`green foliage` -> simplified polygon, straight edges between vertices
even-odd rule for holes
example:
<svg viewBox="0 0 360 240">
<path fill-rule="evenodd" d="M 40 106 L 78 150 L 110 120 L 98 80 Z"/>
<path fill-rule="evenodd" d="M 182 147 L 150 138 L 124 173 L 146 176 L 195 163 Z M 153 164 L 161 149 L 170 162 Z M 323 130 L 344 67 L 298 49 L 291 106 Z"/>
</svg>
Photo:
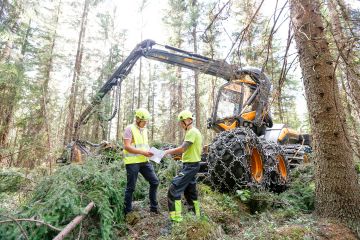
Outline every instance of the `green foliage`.
<svg viewBox="0 0 360 240">
<path fill-rule="evenodd" d="M 181 166 L 179 162 L 177 161 L 175 161 L 171 158 L 164 158 L 161 163 L 161 164 L 155 166 L 155 169 L 156 171 L 161 184 L 163 184 L 167 185 L 173 178 L 173 177 L 177 175 L 177 173 L 181 168 Z"/>
<path fill-rule="evenodd" d="M 111 239 L 114 226 L 123 222 L 123 196 L 126 180 L 124 169 L 120 169 L 119 162 L 107 165 L 101 164 L 97 159 L 89 160 L 83 165 L 70 165 L 59 168 L 54 175 L 45 178 L 39 183 L 31 196 L 18 214 L 13 217 L 24 218 L 29 218 L 33 217 L 44 221 L 54 226 L 61 228 L 68 224 L 73 218 L 81 213 L 86 205 L 92 201 L 95 203 L 95 208 L 87 219 L 88 225 L 88 229 L 97 228 L 101 229 L 96 238 Z M 21 224 L 28 234 L 30 239 L 49 239 L 55 236 L 57 233 L 45 226 L 37 226 L 33 223 L 22 222 Z M 6 237 L 6 239 L 15 239 L 22 234 L 15 224 L 2 224 L 0 227 L 0 236 Z M 99 226 L 96 225 L 98 221 Z"/>
<path fill-rule="evenodd" d="M 122 153 L 123 148 L 123 144 L 121 143 L 113 143 L 115 144 L 110 144 L 106 145 L 105 144 L 103 148 L 100 147 L 100 149 L 98 152 L 98 153 L 101 157 L 104 163 L 114 162 L 119 162 L 122 160 L 123 156 L 123 151 Z"/>
<path fill-rule="evenodd" d="M 313 172 L 314 170 L 312 165 L 300 166 L 291 172 L 292 182 L 286 192 L 280 194 L 256 190 L 238 190 L 234 196 L 213 191 L 207 185 L 199 185 L 199 190 L 201 198 L 202 209 L 205 215 L 225 232 L 221 239 L 312 239 L 317 230 L 315 221 L 309 213 L 314 209 L 314 185 Z"/>
<path fill-rule="evenodd" d="M 145 180 L 141 174 L 139 174 L 137 181 L 135 190 L 133 194 L 133 200 L 136 201 L 143 200 L 148 197 L 149 187 L 149 183 Z"/>
<path fill-rule="evenodd" d="M 247 189 L 243 189 L 245 190 L 237 190 L 236 192 L 236 196 L 238 196 L 242 202 L 246 203 L 249 202 L 249 201 L 251 197 L 251 191 Z"/>
<path fill-rule="evenodd" d="M 201 203 L 202 208 L 206 211 L 208 215 L 214 214 L 219 216 L 219 212 L 227 214 L 226 218 L 233 216 L 237 216 L 239 212 L 243 211 L 244 205 L 239 201 L 237 196 L 231 195 L 226 193 L 222 193 L 212 190 L 208 185 L 199 184 L 198 188 L 199 188 Z"/>
<path fill-rule="evenodd" d="M 11 86 L 14 87 L 18 84 L 19 84 L 19 80 L 21 79 L 22 75 L 22 73 L 18 65 L 7 63 L 2 63 L 4 64 L 0 64 L 0 85 L 5 84 L 9 87 Z"/>
<path fill-rule="evenodd" d="M 237 204 L 235 200 L 234 202 L 234 197 L 226 194 L 222 194 L 222 200 L 221 200 L 223 207 L 232 210 L 230 211 L 234 213 L 238 212 L 239 208 L 238 210 L 238 206 Z"/>
<path fill-rule="evenodd" d="M 355 163 L 355 168 L 357 173 L 360 174 L 360 162 L 356 162 L 358 163 Z"/>
<path fill-rule="evenodd" d="M 0 192 L 14 192 L 19 191 L 19 190 L 28 180 L 25 175 L 20 171 L 17 169 L 4 169 L 0 170 Z"/>
<path fill-rule="evenodd" d="M 315 186 L 313 174 L 314 166 L 310 164 L 306 165 L 302 165 L 298 167 L 291 172 L 291 183 L 288 189 L 284 192 L 280 194 L 273 193 L 265 191 L 255 191 L 251 192 L 251 196 L 249 202 L 248 202 L 251 212 L 254 213 L 272 209 L 273 210 L 281 209 L 285 211 L 287 215 L 291 216 L 295 216 L 299 213 L 310 213 L 314 210 L 315 194 Z"/>
<path fill-rule="evenodd" d="M 306 213 L 314 211 L 315 194 L 314 171 L 314 167 L 311 163 L 307 165 L 302 165 L 298 167 L 291 173 L 292 181 L 288 190 L 284 192 L 279 195 L 279 200 L 282 200 L 287 203 L 288 206 L 290 206 L 296 210 L 301 211 Z"/>
<path fill-rule="evenodd" d="M 188 214 L 184 218 L 183 222 L 174 224 L 172 227 L 171 235 L 165 238 L 160 238 L 160 239 L 183 240 L 209 240 L 222 239 L 223 233 L 220 227 L 209 219 L 204 217 L 199 219 L 192 215 Z"/>
</svg>

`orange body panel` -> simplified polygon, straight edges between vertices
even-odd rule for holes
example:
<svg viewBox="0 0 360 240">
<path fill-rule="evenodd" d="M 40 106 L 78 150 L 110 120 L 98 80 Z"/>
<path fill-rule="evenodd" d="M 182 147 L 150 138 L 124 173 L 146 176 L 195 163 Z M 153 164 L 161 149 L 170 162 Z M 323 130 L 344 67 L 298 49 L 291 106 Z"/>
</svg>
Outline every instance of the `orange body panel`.
<svg viewBox="0 0 360 240">
<path fill-rule="evenodd" d="M 237 123 L 235 120 L 231 125 L 227 125 L 224 123 L 219 123 L 218 126 L 219 126 L 225 130 L 226 131 L 232 130 L 232 129 L 236 128 L 237 124 Z"/>
<path fill-rule="evenodd" d="M 252 81 L 254 80 L 246 79 L 240 79 L 238 80 L 234 80 L 234 82 L 238 82 L 245 83 L 249 84 L 256 85 L 256 82 Z"/>
<path fill-rule="evenodd" d="M 280 142 L 284 140 L 283 139 L 287 136 L 292 137 L 297 137 L 299 135 L 295 130 L 288 128 L 283 128 L 278 138 L 279 143 Z"/>
<path fill-rule="evenodd" d="M 245 113 L 240 116 L 245 120 L 249 121 L 253 121 L 254 120 L 256 115 L 256 111 L 250 111 L 252 112 Z"/>
</svg>

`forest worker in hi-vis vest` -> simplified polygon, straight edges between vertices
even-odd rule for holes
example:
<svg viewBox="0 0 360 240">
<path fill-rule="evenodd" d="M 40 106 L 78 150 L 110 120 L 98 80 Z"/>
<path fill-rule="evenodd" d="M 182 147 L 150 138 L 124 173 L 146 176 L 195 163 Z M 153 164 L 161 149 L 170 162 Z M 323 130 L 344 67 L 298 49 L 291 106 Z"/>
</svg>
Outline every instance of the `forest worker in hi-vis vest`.
<svg viewBox="0 0 360 240">
<path fill-rule="evenodd" d="M 200 210 L 196 185 L 196 175 L 200 168 L 202 145 L 202 136 L 199 130 L 193 126 L 193 117 L 191 111 L 184 110 L 177 116 L 181 127 L 185 130 L 185 137 L 182 145 L 176 148 L 166 150 L 164 154 L 178 154 L 182 153 L 182 159 L 183 167 L 177 176 L 174 177 L 168 191 L 168 204 L 170 219 L 173 222 L 181 222 L 182 218 L 181 211 L 182 211 L 181 198 L 182 193 L 183 193 L 189 205 L 189 209 L 195 213 L 197 217 L 200 217 Z"/>
<path fill-rule="evenodd" d="M 132 198 L 139 171 L 150 184 L 149 194 L 150 204 L 150 212 L 158 214 L 157 190 L 159 183 L 159 181 L 156 175 L 153 167 L 148 158 L 154 155 L 149 150 L 147 129 L 145 127 L 150 117 L 150 113 L 145 108 L 140 108 L 135 111 L 135 122 L 125 128 L 123 137 L 124 141 L 124 162 L 126 167 L 127 177 L 127 184 L 125 192 L 124 208 L 125 215 L 132 211 Z"/>
</svg>

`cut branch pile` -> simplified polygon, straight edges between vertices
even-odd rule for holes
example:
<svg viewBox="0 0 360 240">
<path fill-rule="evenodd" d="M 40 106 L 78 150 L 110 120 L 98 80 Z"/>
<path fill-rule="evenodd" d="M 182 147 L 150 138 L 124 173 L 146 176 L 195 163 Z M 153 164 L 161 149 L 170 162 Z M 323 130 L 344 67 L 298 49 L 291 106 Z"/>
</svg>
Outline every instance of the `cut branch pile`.
<svg viewBox="0 0 360 240">
<path fill-rule="evenodd" d="M 16 213 L 0 208 L 0 239 L 17 239 L 21 236 L 26 239 L 51 239 L 57 235 L 67 225 L 76 217 L 83 214 L 84 208 L 91 202 L 95 203 L 95 208 L 91 210 L 87 217 L 68 236 L 71 238 L 80 236 L 84 238 L 92 236 L 103 239 L 111 239 L 113 233 L 114 227 L 121 227 L 123 223 L 123 196 L 126 177 L 124 169 L 121 168 L 121 162 L 115 162 L 108 165 L 102 164 L 98 159 L 90 159 L 83 165 L 70 165 L 61 167 L 52 175 L 43 179 L 36 187 L 30 197 L 26 200 L 24 205 Z M 135 196 L 140 194 L 135 192 Z"/>
</svg>

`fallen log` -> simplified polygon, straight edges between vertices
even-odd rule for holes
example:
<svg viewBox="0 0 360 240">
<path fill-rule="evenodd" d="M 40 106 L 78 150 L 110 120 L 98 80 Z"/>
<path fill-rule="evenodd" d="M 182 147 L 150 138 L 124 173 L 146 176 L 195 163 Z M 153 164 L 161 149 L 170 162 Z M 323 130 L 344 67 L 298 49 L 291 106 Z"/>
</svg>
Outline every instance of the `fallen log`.
<svg viewBox="0 0 360 240">
<path fill-rule="evenodd" d="M 80 223 L 91 210 L 95 205 L 94 202 L 90 202 L 86 207 L 84 210 L 84 213 L 76 217 L 52 240 L 61 240 L 65 237 Z"/>
</svg>

